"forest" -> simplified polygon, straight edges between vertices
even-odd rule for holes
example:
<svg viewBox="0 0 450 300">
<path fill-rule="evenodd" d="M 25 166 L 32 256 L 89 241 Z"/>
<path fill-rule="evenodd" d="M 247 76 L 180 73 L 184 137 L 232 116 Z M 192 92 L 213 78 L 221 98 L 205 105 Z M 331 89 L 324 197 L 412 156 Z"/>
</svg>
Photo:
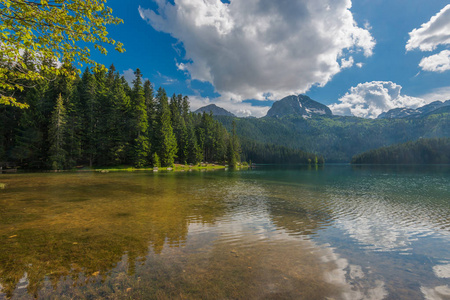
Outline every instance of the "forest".
<svg viewBox="0 0 450 300">
<path fill-rule="evenodd" d="M 406 119 L 368 119 L 345 116 L 314 116 L 306 119 L 300 116 L 291 115 L 280 118 L 271 117 L 255 118 L 236 118 L 224 116 L 215 116 L 229 131 L 235 122 L 237 135 L 243 140 L 251 140 L 260 144 L 271 144 L 311 153 L 315 153 L 319 156 L 323 156 L 326 162 L 333 163 L 349 163 L 354 155 L 373 149 L 423 138 L 437 138 L 450 136 L 450 111 L 444 110 L 418 118 Z"/>
<path fill-rule="evenodd" d="M 450 164 L 450 138 L 432 138 L 428 139 L 421 139 L 404 143 L 376 149 L 365 152 L 354 156 L 351 162 L 353 164 Z"/>
<path fill-rule="evenodd" d="M 112 65 L 108 70 L 93 70 L 86 68 L 82 75 L 72 80 L 62 72 L 50 80 L 43 80 L 22 83 L 26 88 L 14 95 L 17 100 L 28 105 L 25 109 L 12 106 L 0 105 L 0 162 L 9 162 L 26 169 L 72 169 L 76 167 L 132 166 L 140 168 L 150 166 L 172 167 L 175 162 L 186 164 L 195 164 L 203 161 L 235 164 L 240 161 L 240 143 L 235 133 L 228 133 L 222 124 L 214 119 L 211 114 L 195 114 L 190 112 L 188 96 L 174 95 L 169 99 L 163 87 L 155 91 L 149 80 L 144 80 L 141 71 L 137 69 L 131 86 Z M 25 59 L 25 63 L 30 64 L 27 68 L 32 68 L 32 62 Z"/>
<path fill-rule="evenodd" d="M 267 164 L 324 164 L 325 160 L 322 156 L 300 150 L 272 144 L 268 143 L 264 144 L 249 140 L 241 139 L 242 143 L 242 152 L 241 156 L 243 160 L 256 163 Z"/>
</svg>

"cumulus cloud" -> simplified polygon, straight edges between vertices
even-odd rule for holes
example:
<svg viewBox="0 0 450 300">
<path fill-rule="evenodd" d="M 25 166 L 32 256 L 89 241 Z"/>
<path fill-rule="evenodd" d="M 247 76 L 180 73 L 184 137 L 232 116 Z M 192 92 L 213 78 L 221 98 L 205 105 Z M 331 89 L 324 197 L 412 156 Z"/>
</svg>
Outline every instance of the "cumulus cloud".
<svg viewBox="0 0 450 300">
<path fill-rule="evenodd" d="M 330 105 L 330 108 L 334 114 L 343 115 L 351 115 L 366 118 L 375 118 L 380 114 L 394 108 L 405 107 L 416 108 L 424 105 L 428 102 L 421 98 L 407 96 L 401 95 L 402 86 L 389 81 L 373 81 L 371 82 L 361 83 L 356 86 L 351 88 L 349 92 L 339 99 L 339 103 Z"/>
<path fill-rule="evenodd" d="M 445 71 L 450 70 L 450 52 L 449 50 L 445 50 L 437 54 L 433 55 L 422 59 L 419 65 L 424 71 L 441 72 Z"/>
<path fill-rule="evenodd" d="M 362 52 L 366 56 L 371 56 L 375 42 L 368 29 L 359 27 L 356 23 L 350 10 L 351 0 L 299 0 L 295 1 L 251 0 L 231 0 L 229 4 L 218 0 L 175 0 L 173 4 L 165 0 L 155 0 L 158 6 L 156 11 L 139 7 L 140 16 L 158 31 L 169 33 L 181 43 L 185 50 L 185 61 L 177 64 L 178 68 L 188 73 L 192 79 L 210 82 L 220 94 L 236 101 L 247 99 L 265 100 L 267 95 L 271 94 L 271 99 L 279 99 L 287 95 L 305 92 L 313 85 L 324 85 L 342 69 L 354 65 L 353 57 L 346 57 L 346 53 Z"/>
<path fill-rule="evenodd" d="M 435 49 L 438 45 L 446 45 L 450 44 L 450 4 L 448 4 L 438 13 L 434 16 L 426 23 L 422 24 L 420 28 L 416 28 L 409 33 L 410 38 L 406 45 L 406 50 L 408 51 L 419 48 L 422 51 L 431 51 Z"/>
<path fill-rule="evenodd" d="M 410 38 L 406 45 L 406 50 L 409 51 L 416 49 L 420 49 L 422 51 L 433 51 L 440 45 L 450 45 L 450 4 L 444 7 L 439 13 L 434 16 L 426 23 L 422 24 L 420 28 L 415 29 L 409 33 Z M 444 50 L 437 54 L 426 57 L 422 59 L 419 65 L 424 71 L 439 72 L 450 70 L 450 50 Z"/>
</svg>

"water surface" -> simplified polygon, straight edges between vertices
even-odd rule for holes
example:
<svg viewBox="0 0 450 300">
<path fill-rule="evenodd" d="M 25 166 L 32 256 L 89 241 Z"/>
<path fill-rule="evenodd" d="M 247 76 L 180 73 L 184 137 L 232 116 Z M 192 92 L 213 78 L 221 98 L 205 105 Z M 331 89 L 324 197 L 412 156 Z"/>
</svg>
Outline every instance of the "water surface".
<svg viewBox="0 0 450 300">
<path fill-rule="evenodd" d="M 450 166 L 356 167 L 345 166 L 307 167 L 262 167 L 246 171 L 184 172 L 176 173 L 164 172 L 0 174 L 0 182 L 8 184 L 0 193 L 0 298 L 25 299 L 93 299 L 97 298 L 172 299 L 340 299 L 450 299 Z"/>
</svg>

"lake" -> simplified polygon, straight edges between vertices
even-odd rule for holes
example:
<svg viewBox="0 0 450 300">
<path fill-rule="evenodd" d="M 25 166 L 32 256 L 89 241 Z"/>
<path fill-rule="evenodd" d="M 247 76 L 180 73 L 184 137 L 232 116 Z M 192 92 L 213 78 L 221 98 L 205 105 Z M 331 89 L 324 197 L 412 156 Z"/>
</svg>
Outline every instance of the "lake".
<svg viewBox="0 0 450 300">
<path fill-rule="evenodd" d="M 293 167 L 262 166 L 251 170 L 200 172 L 157 172 L 59 173 L 0 174 L 0 183 L 6 183 L 6 189 L 0 189 L 0 299 L 98 299 L 328 299 L 446 299 L 450 299 L 450 166 L 372 166 L 326 165 L 322 167 L 297 166 Z"/>
</svg>

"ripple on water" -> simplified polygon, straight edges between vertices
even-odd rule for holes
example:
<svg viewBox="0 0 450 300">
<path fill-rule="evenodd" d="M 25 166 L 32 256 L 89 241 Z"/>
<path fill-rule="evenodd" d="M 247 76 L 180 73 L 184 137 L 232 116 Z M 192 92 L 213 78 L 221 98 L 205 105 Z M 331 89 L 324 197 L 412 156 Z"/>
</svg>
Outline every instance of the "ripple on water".
<svg viewBox="0 0 450 300">
<path fill-rule="evenodd" d="M 7 182 L 13 188 L 2 191 L 0 214 L 14 216 L 8 220 L 0 219 L 0 289 L 15 293 L 16 298 L 33 298 L 34 293 L 43 298 L 98 298 L 106 296 L 111 299 L 140 298 L 144 295 L 153 295 L 158 298 L 223 299 L 250 299 L 273 298 L 308 299 L 381 299 L 385 297 L 409 299 L 448 297 L 449 257 L 443 245 L 449 241 L 449 205 L 442 197 L 448 194 L 448 188 L 442 186 L 445 182 L 430 175 L 424 179 L 399 176 L 395 178 L 388 171 L 383 175 L 345 177 L 341 174 L 332 178 L 322 171 L 291 173 L 282 180 L 255 180 L 249 172 L 211 175 L 199 174 L 110 174 L 85 178 L 68 174 L 32 179 Z M 45 203 L 29 193 L 39 188 Z M 419 180 L 441 185 L 437 192 Z M 270 172 L 264 175 L 275 177 Z"/>
</svg>

